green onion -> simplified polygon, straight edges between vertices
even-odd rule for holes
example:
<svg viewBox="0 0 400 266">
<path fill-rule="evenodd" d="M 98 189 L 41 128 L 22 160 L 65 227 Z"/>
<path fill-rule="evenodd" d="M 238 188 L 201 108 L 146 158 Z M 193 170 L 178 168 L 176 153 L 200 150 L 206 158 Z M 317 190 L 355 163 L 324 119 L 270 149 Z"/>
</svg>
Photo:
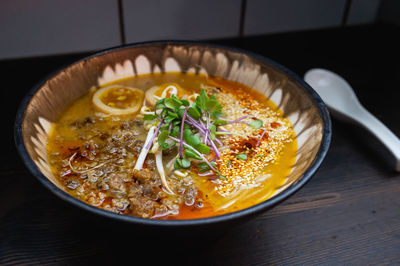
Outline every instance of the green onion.
<svg viewBox="0 0 400 266">
<path fill-rule="evenodd" d="M 239 154 L 235 156 L 237 157 L 235 158 L 242 160 L 247 160 L 247 155 L 245 154 Z"/>
<path fill-rule="evenodd" d="M 260 120 L 254 120 L 250 122 L 249 125 L 254 128 L 257 129 L 261 128 L 263 124 L 264 123 Z"/>
</svg>

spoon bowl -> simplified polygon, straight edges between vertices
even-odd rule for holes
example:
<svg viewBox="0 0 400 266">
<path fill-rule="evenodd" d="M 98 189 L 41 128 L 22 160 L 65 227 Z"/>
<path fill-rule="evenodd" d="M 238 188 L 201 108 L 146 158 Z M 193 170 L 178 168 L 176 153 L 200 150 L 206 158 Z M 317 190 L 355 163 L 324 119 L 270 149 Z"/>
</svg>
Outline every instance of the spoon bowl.
<svg viewBox="0 0 400 266">
<path fill-rule="evenodd" d="M 362 106 L 352 88 L 342 77 L 328 70 L 322 69 L 311 69 L 305 73 L 304 79 L 321 97 L 331 111 L 334 116 L 340 119 L 352 122 L 365 128 L 378 138 L 394 157 L 394 166 L 397 171 L 400 171 L 400 140 L 381 122 Z"/>
</svg>

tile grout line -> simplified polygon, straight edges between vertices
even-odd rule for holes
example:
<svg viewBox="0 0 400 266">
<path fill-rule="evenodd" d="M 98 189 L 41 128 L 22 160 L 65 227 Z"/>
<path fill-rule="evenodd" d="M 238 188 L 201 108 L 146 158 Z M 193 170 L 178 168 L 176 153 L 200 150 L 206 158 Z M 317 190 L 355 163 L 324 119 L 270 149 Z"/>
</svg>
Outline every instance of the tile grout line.
<svg viewBox="0 0 400 266">
<path fill-rule="evenodd" d="M 239 25 L 239 37 L 243 37 L 244 35 L 244 29 L 245 17 L 247 2 L 247 0 L 241 0 L 241 5 Z"/>
<path fill-rule="evenodd" d="M 122 45 L 125 45 L 126 43 L 125 29 L 124 20 L 123 9 L 123 5 L 122 0 L 117 0 L 118 8 L 119 27 L 120 33 L 120 37 Z"/>
<path fill-rule="evenodd" d="M 348 19 L 349 14 L 352 3 L 352 0 L 346 0 L 345 7 L 343 13 L 341 24 L 342 27 L 346 26 Z"/>
</svg>

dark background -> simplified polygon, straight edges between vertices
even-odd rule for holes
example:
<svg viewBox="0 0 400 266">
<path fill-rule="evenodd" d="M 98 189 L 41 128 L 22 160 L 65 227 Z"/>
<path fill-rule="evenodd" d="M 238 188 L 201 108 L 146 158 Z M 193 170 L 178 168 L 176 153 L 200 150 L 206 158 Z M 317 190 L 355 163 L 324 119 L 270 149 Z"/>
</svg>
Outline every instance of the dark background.
<svg viewBox="0 0 400 266">
<path fill-rule="evenodd" d="M 382 145 L 363 129 L 333 119 L 333 136 L 330 150 L 316 175 L 296 194 L 273 209 L 236 228 L 231 229 L 219 236 L 212 236 L 183 238 L 151 234 L 145 239 L 121 224 L 111 222 L 83 211 L 62 201 L 45 189 L 25 168 L 15 149 L 13 141 L 13 124 L 18 105 L 28 90 L 43 77 L 58 68 L 91 53 L 84 51 L 78 53 L 35 57 L 0 60 L 0 70 L 3 88 L 1 111 L 3 118 L 3 140 L 0 164 L 0 264 L 91 264 L 120 263 L 139 264 L 140 259 L 147 263 L 170 263 L 188 265 L 231 265 L 350 264 L 362 265 L 371 264 L 400 264 L 400 174 L 395 172 L 389 162 L 389 155 Z M 361 103 L 400 137 L 400 108 L 398 103 L 400 98 L 400 40 L 400 27 L 396 25 L 397 16 L 392 1 L 379 1 L 379 8 L 373 21 L 356 25 L 347 25 L 351 5 L 360 1 L 344 1 L 347 6 L 347 14 L 343 23 L 334 27 L 238 36 L 210 41 L 254 51 L 275 60 L 301 76 L 310 68 L 319 67 L 330 69 L 344 77 L 353 87 Z M 382 6 L 388 4 L 392 6 L 383 13 Z M 6 53 L 5 48 L 1 48 L 1 53 Z"/>
</svg>

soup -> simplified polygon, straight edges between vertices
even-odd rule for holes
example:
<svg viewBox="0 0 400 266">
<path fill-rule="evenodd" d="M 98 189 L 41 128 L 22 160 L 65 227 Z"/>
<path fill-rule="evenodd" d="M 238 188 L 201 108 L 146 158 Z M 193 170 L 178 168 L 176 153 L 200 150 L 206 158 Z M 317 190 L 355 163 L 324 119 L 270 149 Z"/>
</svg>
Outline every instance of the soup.
<svg viewBox="0 0 400 266">
<path fill-rule="evenodd" d="M 144 75 L 116 81 L 100 88 L 94 88 L 67 108 L 53 126 L 48 142 L 48 158 L 53 173 L 71 195 L 93 206 L 117 213 L 155 219 L 193 219 L 221 215 L 246 208 L 268 199 L 284 184 L 296 159 L 297 145 L 293 126 L 274 103 L 258 92 L 241 84 L 216 77 L 201 75 L 177 73 L 161 73 Z"/>
</svg>

